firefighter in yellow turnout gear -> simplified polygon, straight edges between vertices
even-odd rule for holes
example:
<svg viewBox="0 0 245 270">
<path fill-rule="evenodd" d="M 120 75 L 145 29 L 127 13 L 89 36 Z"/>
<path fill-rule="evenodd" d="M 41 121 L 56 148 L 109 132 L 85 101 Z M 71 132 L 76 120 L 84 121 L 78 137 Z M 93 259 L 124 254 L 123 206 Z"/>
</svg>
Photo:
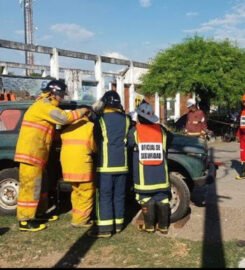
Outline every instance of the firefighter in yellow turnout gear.
<svg viewBox="0 0 245 270">
<path fill-rule="evenodd" d="M 95 189 L 94 182 L 94 153 L 96 152 L 96 148 L 93 135 L 93 130 L 94 124 L 90 121 L 88 116 L 84 115 L 82 119 L 77 120 L 65 128 L 62 132 L 61 136 L 62 144 L 60 158 L 63 176 L 64 181 L 70 182 L 72 186 L 71 200 L 72 206 L 72 219 L 71 224 L 75 227 L 88 227 L 92 225 L 91 218 L 91 214 L 93 209 Z"/>
<path fill-rule="evenodd" d="M 15 157 L 15 161 L 20 162 L 19 175 L 20 186 L 17 204 L 17 218 L 19 222 L 19 231 L 39 231 L 45 229 L 47 226 L 36 219 L 37 210 L 39 205 L 42 182 L 42 175 L 49 156 L 49 151 L 52 141 L 56 124 L 61 125 L 65 125 L 74 121 L 82 117 L 89 110 L 86 108 L 79 109 L 67 112 L 57 107 L 65 95 L 67 86 L 60 80 L 52 80 L 47 85 L 45 89 L 45 93 L 42 93 L 33 104 L 29 107 L 24 116 L 21 127 L 16 147 Z"/>
</svg>

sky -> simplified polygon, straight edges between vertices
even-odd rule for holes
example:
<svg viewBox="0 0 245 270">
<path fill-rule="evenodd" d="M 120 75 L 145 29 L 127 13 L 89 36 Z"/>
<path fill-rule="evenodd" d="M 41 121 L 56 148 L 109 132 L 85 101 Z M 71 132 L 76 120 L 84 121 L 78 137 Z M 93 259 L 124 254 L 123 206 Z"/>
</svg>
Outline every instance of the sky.
<svg viewBox="0 0 245 270">
<path fill-rule="evenodd" d="M 197 34 L 205 38 L 212 38 L 216 40 L 221 40 L 228 38 L 236 43 L 240 47 L 245 47 L 245 0 L 33 0 L 33 8 L 34 44 L 89 53 L 133 60 L 148 63 L 160 51 L 182 42 L 187 38 Z M 0 0 L 0 39 L 24 42 L 24 15 L 20 0 Z M 0 60 L 9 61 L 14 61 L 18 56 L 0 48 Z"/>
</svg>

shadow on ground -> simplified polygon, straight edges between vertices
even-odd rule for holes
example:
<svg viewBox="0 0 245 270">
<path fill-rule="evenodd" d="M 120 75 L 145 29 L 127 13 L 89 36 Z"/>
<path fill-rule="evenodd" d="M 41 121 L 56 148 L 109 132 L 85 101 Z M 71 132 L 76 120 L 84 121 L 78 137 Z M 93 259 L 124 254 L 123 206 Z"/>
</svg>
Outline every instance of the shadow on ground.
<svg viewBox="0 0 245 270">
<path fill-rule="evenodd" d="M 8 227 L 2 227 L 4 228 L 0 228 L 0 236 L 4 234 L 10 230 Z"/>
<path fill-rule="evenodd" d="M 214 199 L 212 203 L 206 202 L 204 222 L 203 246 L 202 253 L 202 265 L 201 263 L 202 268 L 214 268 L 212 267 L 225 268 L 226 266 L 225 257 L 223 244 L 222 233 L 221 223 L 218 202 L 219 196 L 218 198 L 217 193 L 216 180 L 213 184 L 213 189 Z M 210 160 L 213 161 L 214 159 L 214 150 L 212 147 L 210 150 Z"/>
<path fill-rule="evenodd" d="M 93 245 L 97 240 L 98 239 L 94 238 L 88 236 L 86 231 L 73 245 L 68 251 L 52 268 L 76 268 L 81 263 L 87 252 L 91 249 Z M 129 196 L 126 201 L 126 205 L 125 210 L 126 208 L 125 219 L 125 227 L 127 227 L 131 222 L 133 218 L 137 213 L 139 209 L 139 206 L 133 196 Z M 71 206 L 69 198 L 69 194 L 65 193 L 60 198 L 59 214 L 64 213 L 65 213 L 71 209 Z"/>
<path fill-rule="evenodd" d="M 52 268 L 76 268 L 82 262 L 83 258 L 93 245 L 96 240 L 96 238 L 92 238 L 88 236 L 87 237 L 86 231 L 73 245 L 68 251 Z"/>
</svg>

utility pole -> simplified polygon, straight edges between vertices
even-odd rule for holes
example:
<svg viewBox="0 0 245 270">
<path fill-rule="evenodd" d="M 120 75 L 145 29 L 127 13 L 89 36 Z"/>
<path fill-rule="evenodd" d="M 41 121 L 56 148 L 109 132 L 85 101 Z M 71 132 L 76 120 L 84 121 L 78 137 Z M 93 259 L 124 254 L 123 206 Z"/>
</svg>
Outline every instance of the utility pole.
<svg viewBox="0 0 245 270">
<path fill-rule="evenodd" d="M 32 0 L 20 0 L 20 4 L 23 4 L 24 16 L 24 21 L 25 39 L 25 44 L 33 44 L 33 15 Z M 34 56 L 32 52 L 26 51 L 25 54 L 25 63 L 29 65 L 33 65 L 34 63 Z M 28 77 L 31 73 L 31 70 L 26 69 L 26 74 Z"/>
</svg>

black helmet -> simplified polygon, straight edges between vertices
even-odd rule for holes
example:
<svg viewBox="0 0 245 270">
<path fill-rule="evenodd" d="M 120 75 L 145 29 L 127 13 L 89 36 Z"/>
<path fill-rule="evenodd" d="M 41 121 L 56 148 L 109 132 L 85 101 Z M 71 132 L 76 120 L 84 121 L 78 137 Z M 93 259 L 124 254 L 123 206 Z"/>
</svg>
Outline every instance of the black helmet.
<svg viewBox="0 0 245 270">
<path fill-rule="evenodd" d="M 119 95 L 116 91 L 112 90 L 110 90 L 105 93 L 101 99 L 102 101 L 105 105 L 106 106 L 117 108 L 121 108 L 121 100 Z"/>
<path fill-rule="evenodd" d="M 64 97 L 64 95 L 67 95 L 67 90 L 66 92 L 67 86 L 62 80 L 52 80 L 47 84 L 46 89 L 45 91 L 48 92 L 48 91 L 53 94 L 56 95 L 60 95 L 58 96 Z"/>
</svg>

